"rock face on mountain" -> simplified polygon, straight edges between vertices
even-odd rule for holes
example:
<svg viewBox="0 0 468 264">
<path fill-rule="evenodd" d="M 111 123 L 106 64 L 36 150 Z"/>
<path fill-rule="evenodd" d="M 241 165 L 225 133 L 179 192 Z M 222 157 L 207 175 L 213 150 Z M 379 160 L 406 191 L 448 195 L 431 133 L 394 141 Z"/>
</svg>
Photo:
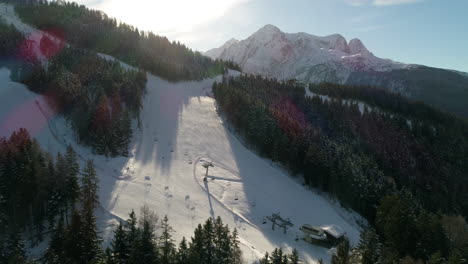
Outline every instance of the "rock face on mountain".
<svg viewBox="0 0 468 264">
<path fill-rule="evenodd" d="M 209 50 L 204 54 L 214 59 L 230 60 L 239 64 L 245 73 L 258 74 L 283 80 L 296 79 L 303 82 L 333 82 L 342 84 L 367 85 L 385 88 L 417 100 L 421 100 L 434 106 L 464 117 L 468 117 L 468 76 L 464 73 L 418 65 L 401 63 L 377 57 L 367 49 L 361 40 L 355 38 L 348 42 L 345 38 L 338 34 L 320 37 L 304 33 L 285 33 L 273 25 L 266 25 L 246 39 L 239 41 L 232 38 L 221 47 Z"/>
</svg>

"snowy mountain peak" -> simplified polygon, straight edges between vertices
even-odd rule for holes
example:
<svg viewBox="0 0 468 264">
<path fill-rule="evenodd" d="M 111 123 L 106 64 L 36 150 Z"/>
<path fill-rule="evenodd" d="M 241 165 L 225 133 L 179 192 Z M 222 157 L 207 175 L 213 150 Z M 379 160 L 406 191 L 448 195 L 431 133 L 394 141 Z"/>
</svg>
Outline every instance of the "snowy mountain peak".
<svg viewBox="0 0 468 264">
<path fill-rule="evenodd" d="M 214 59 L 215 59 L 221 56 L 222 52 L 227 49 L 231 46 L 236 44 L 240 41 L 239 40 L 232 38 L 229 40 L 224 44 L 221 47 L 212 49 L 205 52 L 205 56 L 206 55 Z"/>
<path fill-rule="evenodd" d="M 224 46 L 229 46 L 238 42 L 240 41 L 234 38 L 232 38 L 226 42 L 223 46 L 226 47 Z"/>
<path fill-rule="evenodd" d="M 268 24 L 258 30 L 246 39 L 238 41 L 232 39 L 219 48 L 209 50 L 204 54 L 212 58 L 233 61 L 240 65 L 245 73 L 258 74 L 277 79 L 296 79 L 307 82 L 320 82 L 325 81 L 341 83 L 346 83 L 351 75 L 360 72 L 386 72 L 407 67 L 408 65 L 376 57 L 365 47 L 361 40 L 355 38 L 349 42 L 340 34 L 334 34 L 326 36 L 316 36 L 306 33 L 284 33 L 276 26 Z"/>
<path fill-rule="evenodd" d="M 277 27 L 273 25 L 269 24 L 267 24 L 261 28 L 253 34 L 247 39 L 251 39 L 254 43 L 261 43 L 265 44 L 271 42 L 276 42 L 281 39 L 284 39 L 284 33 Z"/>
<path fill-rule="evenodd" d="M 342 35 L 338 34 L 334 34 L 324 38 L 330 38 L 330 49 L 335 49 L 349 54 L 350 53 L 350 49 L 345 38 Z"/>
<path fill-rule="evenodd" d="M 367 48 L 365 46 L 360 39 L 355 38 L 350 41 L 348 45 L 350 50 L 350 54 L 359 54 L 366 55 L 371 54 Z"/>
<path fill-rule="evenodd" d="M 258 33 L 267 34 L 282 33 L 282 32 L 279 28 L 275 26 L 270 24 L 266 24 L 266 25 L 259 29 L 254 35 Z"/>
</svg>

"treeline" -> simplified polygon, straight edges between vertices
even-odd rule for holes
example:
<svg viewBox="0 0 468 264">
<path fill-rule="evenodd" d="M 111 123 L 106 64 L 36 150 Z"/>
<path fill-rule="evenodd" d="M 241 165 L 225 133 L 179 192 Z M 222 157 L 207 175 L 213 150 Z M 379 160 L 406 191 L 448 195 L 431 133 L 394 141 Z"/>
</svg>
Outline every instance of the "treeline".
<svg viewBox="0 0 468 264">
<path fill-rule="evenodd" d="M 317 84 L 309 84 L 308 89 L 312 92 L 322 95 L 327 95 L 334 98 L 359 100 L 368 104 L 368 105 L 377 107 L 381 110 L 399 114 L 411 118 L 418 120 L 422 120 L 426 122 L 452 126 L 461 126 L 461 129 L 467 130 L 468 124 L 465 122 L 460 122 L 459 118 L 448 113 L 442 112 L 422 102 L 412 100 L 405 97 L 400 94 L 391 92 L 386 89 L 368 86 L 353 86 L 329 83 L 321 83 Z"/>
<path fill-rule="evenodd" d="M 408 256 L 395 261 L 395 257 L 391 251 L 382 243 L 375 229 L 369 228 L 362 232 L 358 244 L 354 247 L 351 246 L 348 240 L 341 242 L 337 247 L 336 251 L 332 257 L 331 264 L 391 264 L 395 263 L 408 264 L 457 264 L 466 263 L 466 259 L 460 250 L 454 250 L 448 257 L 444 257 L 442 253 L 438 252 L 428 255 L 425 259 L 425 261 Z M 466 226 L 466 222 L 463 221 L 464 227 L 460 230 L 456 230 L 464 232 L 458 234 L 448 228 L 448 235 L 458 237 L 465 236 L 465 248 L 459 248 L 466 251 L 466 237 L 467 233 Z M 449 221 L 457 221 L 460 219 L 449 217 Z"/>
<path fill-rule="evenodd" d="M 15 9 L 23 21 L 33 25 L 42 30 L 51 30 L 58 32 L 70 44 L 83 48 L 111 55 L 129 64 L 149 71 L 170 81 L 189 80 L 197 80 L 224 73 L 228 68 L 239 69 L 239 66 L 231 62 L 214 61 L 198 52 L 195 52 L 178 42 L 170 42 L 166 37 L 158 36 L 150 32 L 144 32 L 134 27 L 118 21 L 114 18 L 109 17 L 101 11 L 92 10 L 78 4 L 60 1 L 26 0 L 15 0 Z"/>
<path fill-rule="evenodd" d="M 68 243 L 80 247 L 82 243 L 87 244 L 85 248 L 91 245 L 99 245 L 94 215 L 94 210 L 98 202 L 97 197 L 98 182 L 93 162 L 89 161 L 86 166 L 81 172 L 77 155 L 70 146 L 64 155 L 58 153 L 55 159 L 47 153 L 43 152 L 35 141 L 31 139 L 29 133 L 23 128 L 12 134 L 9 139 L 0 138 L 0 257 L 0 263 L 29 263 L 26 256 L 22 234 L 27 234 L 26 238 L 31 241 L 33 245 L 41 241 L 58 226 L 63 225 L 64 221 L 74 228 L 76 223 L 80 223 L 80 230 L 71 230 L 70 234 L 87 234 L 77 240 L 70 238 Z"/>
<path fill-rule="evenodd" d="M 463 121 L 456 119 L 451 126 L 428 119 L 420 120 L 415 117 L 410 124 L 407 116 L 366 109 L 361 114 L 357 104 L 350 104 L 338 99 L 326 101 L 317 96 L 306 98 L 304 87 L 246 75 L 235 78 L 229 78 L 213 85 L 214 94 L 219 107 L 242 137 L 263 156 L 280 162 L 294 174 L 302 174 L 306 184 L 337 197 L 343 206 L 352 208 L 367 218 L 376 228 L 385 246 L 386 259 L 397 260 L 407 256 L 425 260 L 439 252 L 444 258 L 461 249 L 448 238 L 444 229 L 444 215 L 460 214 L 468 217 L 468 137 L 468 131 L 464 129 Z M 468 250 L 461 253 L 468 258 Z"/>
<path fill-rule="evenodd" d="M 3 18 L 0 17 L 0 65 L 13 57 L 18 49 L 18 44 L 22 42 L 23 36 L 20 32 L 17 31 L 13 25 L 9 25 L 4 22 Z"/>
<path fill-rule="evenodd" d="M 141 71 L 123 69 L 118 62 L 105 59 L 87 51 L 70 47 L 65 47 L 48 61 L 48 66 L 44 67 L 40 62 L 20 65 L 13 72 L 13 79 L 27 85 L 30 90 L 47 96 L 57 112 L 64 114 L 71 124 L 79 142 L 92 146 L 96 153 L 113 156 L 120 155 L 128 156 L 128 148 L 132 135 L 132 119 L 138 119 L 146 87 L 146 74 Z M 45 35 L 41 42 L 49 38 Z"/>
<path fill-rule="evenodd" d="M 285 254 L 281 248 L 276 248 L 275 250 L 270 253 L 267 252 L 262 259 L 260 259 L 259 263 L 262 264 L 295 264 L 302 263 L 299 258 L 298 253 L 296 249 L 293 249 L 292 253 L 290 254 Z M 319 264 L 322 264 L 322 261 L 320 260 Z"/>
<path fill-rule="evenodd" d="M 138 119 L 146 87 L 146 74 L 142 71 L 125 69 L 117 62 L 103 58 L 94 53 L 81 49 L 66 46 L 63 42 L 44 33 L 39 43 L 33 43 L 27 39 L 13 27 L 0 21 L 0 29 L 6 33 L 0 36 L 1 40 L 0 52 L 4 51 L 10 58 L 14 58 L 15 63 L 9 63 L 12 70 L 12 79 L 25 84 L 34 92 L 45 95 L 56 112 L 65 116 L 70 122 L 79 142 L 91 146 L 99 154 L 115 156 L 120 155 L 128 156 L 128 148 L 132 135 L 132 119 Z M 36 48 L 41 51 L 39 56 Z"/>
<path fill-rule="evenodd" d="M 167 216 L 160 222 L 154 214 L 143 207 L 139 221 L 138 222 L 133 211 L 130 215 L 130 217 L 125 223 L 121 223 L 114 232 L 114 238 L 110 247 L 106 250 L 105 263 L 110 264 L 124 263 L 133 264 L 141 263 L 154 264 L 242 264 L 242 254 L 239 247 L 239 243 L 236 228 L 232 233 L 229 229 L 227 225 L 224 225 L 220 217 L 215 219 L 209 218 L 203 225 L 199 224 L 197 228 L 194 230 L 194 234 L 188 242 L 185 236 L 177 247 L 171 233 L 175 232 L 169 224 Z"/>
<path fill-rule="evenodd" d="M 25 129 L 20 129 L 12 134 L 10 138 L 0 138 L 0 233 L 4 234 L 17 231 L 27 227 L 28 233 L 33 241 L 40 241 L 47 228 L 44 223 L 48 222 L 52 224 L 57 215 L 68 215 L 78 202 L 79 194 L 79 187 L 78 180 L 80 171 L 76 154 L 70 146 L 64 155 L 59 153 L 55 158 L 41 150 L 37 142 L 33 140 Z"/>
</svg>

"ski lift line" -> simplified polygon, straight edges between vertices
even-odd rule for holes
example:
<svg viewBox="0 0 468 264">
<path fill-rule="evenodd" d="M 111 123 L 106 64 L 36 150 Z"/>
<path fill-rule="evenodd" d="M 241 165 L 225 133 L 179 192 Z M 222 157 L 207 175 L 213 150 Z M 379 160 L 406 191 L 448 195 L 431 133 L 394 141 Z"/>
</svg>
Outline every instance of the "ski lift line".
<svg viewBox="0 0 468 264">
<path fill-rule="evenodd" d="M 266 216 L 266 218 L 272 222 L 272 230 L 275 230 L 275 226 L 276 224 L 279 228 L 283 228 L 283 231 L 285 235 L 289 226 L 290 227 L 292 228 L 294 226 L 288 217 L 286 220 L 281 217 L 279 213 L 274 213 L 270 216 Z M 277 223 L 278 220 L 281 223 Z"/>
<path fill-rule="evenodd" d="M 228 207 L 217 198 L 216 196 L 209 193 L 209 194 L 214 200 L 217 203 L 221 206 L 226 210 L 230 212 L 244 222 L 252 227 L 258 229 L 258 230 L 262 229 L 260 228 L 242 215 L 236 212 L 235 210 Z M 207 191 L 199 181 L 197 177 L 197 167 L 200 161 L 204 159 L 205 158 L 199 157 L 195 159 L 193 166 L 193 176 L 195 181 L 203 191 L 207 192 Z"/>
</svg>

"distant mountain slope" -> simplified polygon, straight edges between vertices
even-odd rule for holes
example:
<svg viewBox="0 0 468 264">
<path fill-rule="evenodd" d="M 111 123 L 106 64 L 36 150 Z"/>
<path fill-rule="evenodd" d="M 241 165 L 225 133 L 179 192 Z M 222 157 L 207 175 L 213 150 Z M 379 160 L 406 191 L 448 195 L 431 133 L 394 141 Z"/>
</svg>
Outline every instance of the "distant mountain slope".
<svg viewBox="0 0 468 264">
<path fill-rule="evenodd" d="M 245 73 L 260 74 L 268 77 L 286 80 L 295 79 L 305 82 L 330 82 L 354 85 L 368 85 L 382 87 L 402 94 L 416 100 L 421 100 L 441 109 L 468 118 L 468 74 L 418 65 L 401 63 L 377 57 L 365 47 L 360 39 L 354 39 L 348 42 L 344 37 L 338 34 L 320 37 L 303 33 L 285 33 L 273 25 L 266 25 L 246 39 L 240 41 L 232 39 L 219 48 L 208 51 L 204 54 L 214 59 L 231 60 L 239 64 Z"/>
</svg>

